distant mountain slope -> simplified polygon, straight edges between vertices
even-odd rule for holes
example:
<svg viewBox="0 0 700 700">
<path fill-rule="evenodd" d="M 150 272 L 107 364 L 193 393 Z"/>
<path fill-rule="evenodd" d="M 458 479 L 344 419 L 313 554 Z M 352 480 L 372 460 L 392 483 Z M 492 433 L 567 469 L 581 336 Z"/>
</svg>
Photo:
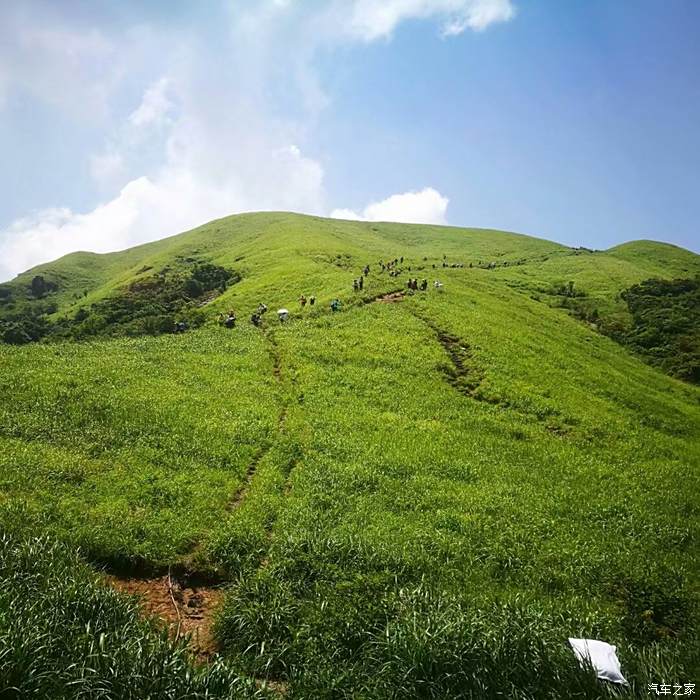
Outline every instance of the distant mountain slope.
<svg viewBox="0 0 700 700">
<path fill-rule="evenodd" d="M 602 251 L 574 248 L 523 235 L 493 230 L 339 220 L 277 212 L 236 215 L 213 221 L 190 231 L 124 251 L 102 255 L 80 252 L 34 268 L 0 286 L 0 324 L 4 323 L 6 342 L 20 342 L 50 336 L 79 338 L 107 334 L 115 335 L 164 332 L 181 316 L 194 326 L 214 319 L 217 313 L 230 308 L 247 315 L 259 303 L 288 307 L 303 293 L 316 295 L 321 304 L 346 295 L 362 266 L 401 255 L 407 258 L 399 278 L 386 277 L 385 291 L 404 288 L 407 276 L 489 275 L 503 283 L 503 293 L 519 292 L 538 296 L 552 305 L 562 306 L 619 339 L 634 324 L 621 292 L 647 279 L 695 278 L 700 272 L 700 256 L 669 244 L 640 240 Z"/>
<path fill-rule="evenodd" d="M 34 267 L 1 286 L 19 291 L 28 289 L 34 276 L 41 275 L 60 285 L 55 297 L 61 308 L 73 304 L 72 296 L 87 291 L 90 298 L 95 299 L 139 277 L 144 267 L 155 268 L 176 264 L 178 259 L 196 256 L 226 266 L 244 260 L 249 273 L 255 273 L 260 265 L 267 266 L 271 264 L 286 266 L 286 272 L 294 276 L 293 263 L 302 257 L 322 266 L 330 252 L 348 260 L 353 257 L 382 258 L 393 254 L 398 246 L 414 255 L 435 257 L 438 252 L 454 259 L 455 255 L 467 255 L 488 260 L 493 257 L 508 259 L 541 254 L 565 248 L 557 244 L 521 235 L 496 231 L 417 225 L 370 223 L 329 219 L 286 213 L 255 213 L 236 215 L 214 221 L 187 232 L 120 252 L 99 255 L 82 252 L 69 254 L 55 261 Z"/>
<path fill-rule="evenodd" d="M 697 275 L 700 271 L 700 256 L 672 245 L 647 241 L 632 242 L 594 253 L 527 236 L 499 231 L 418 225 L 345 221 L 283 213 L 255 213 L 230 216 L 174 236 L 119 252 L 104 254 L 81 252 L 69 254 L 55 261 L 34 267 L 1 286 L 19 294 L 28 290 L 34 277 L 41 274 L 59 287 L 53 297 L 60 310 L 85 304 L 74 297 L 88 291 L 87 302 L 104 296 L 144 274 L 143 267 L 152 269 L 177 264 L 178 259 L 194 256 L 224 265 L 242 264 L 250 278 L 263 265 L 281 266 L 289 276 L 295 276 L 294 263 L 300 259 L 309 260 L 318 267 L 332 252 L 348 260 L 385 258 L 394 254 L 398 248 L 414 257 L 440 260 L 444 254 L 451 261 L 458 259 L 475 263 L 527 261 L 530 269 L 539 262 L 547 277 L 572 274 L 595 286 L 612 275 L 620 287 L 654 275 L 667 278 Z"/>
<path fill-rule="evenodd" d="M 671 244 L 647 240 L 638 240 L 629 242 L 610 248 L 607 252 L 610 256 L 624 260 L 648 271 L 650 276 L 655 275 L 663 276 L 668 275 L 669 271 L 673 271 L 674 275 L 679 277 L 686 276 L 692 276 L 700 272 L 700 256 L 680 247 Z"/>
</svg>

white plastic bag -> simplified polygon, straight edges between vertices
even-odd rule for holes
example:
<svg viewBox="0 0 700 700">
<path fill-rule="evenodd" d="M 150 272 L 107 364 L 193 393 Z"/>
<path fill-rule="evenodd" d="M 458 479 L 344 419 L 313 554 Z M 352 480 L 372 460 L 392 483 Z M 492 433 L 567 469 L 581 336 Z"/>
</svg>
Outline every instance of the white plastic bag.
<svg viewBox="0 0 700 700">
<path fill-rule="evenodd" d="M 622 676 L 620 663 L 616 654 L 616 647 L 600 640 L 569 638 L 569 642 L 579 662 L 584 666 L 588 663 L 594 668 L 599 679 L 607 680 L 614 683 L 627 684 L 626 679 Z"/>
</svg>

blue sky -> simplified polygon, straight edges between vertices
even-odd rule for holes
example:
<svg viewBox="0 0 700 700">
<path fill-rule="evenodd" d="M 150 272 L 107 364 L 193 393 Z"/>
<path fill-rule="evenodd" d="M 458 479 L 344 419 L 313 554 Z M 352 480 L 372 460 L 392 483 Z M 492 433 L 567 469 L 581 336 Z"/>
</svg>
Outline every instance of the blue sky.
<svg viewBox="0 0 700 700">
<path fill-rule="evenodd" d="M 0 279 L 75 249 L 108 251 L 159 238 L 233 212 L 266 209 L 282 209 L 348 217 L 442 223 L 514 230 L 575 245 L 605 248 L 627 240 L 649 237 L 700 250 L 700 3 L 690 0 L 569 0 L 226 0 L 206 2 L 19 2 L 0 7 Z"/>
</svg>

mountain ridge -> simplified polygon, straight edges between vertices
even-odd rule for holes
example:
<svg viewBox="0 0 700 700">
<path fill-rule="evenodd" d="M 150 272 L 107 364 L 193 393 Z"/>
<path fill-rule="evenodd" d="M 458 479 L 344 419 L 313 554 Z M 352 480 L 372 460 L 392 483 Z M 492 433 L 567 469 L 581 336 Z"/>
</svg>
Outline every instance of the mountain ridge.
<svg viewBox="0 0 700 700">
<path fill-rule="evenodd" d="M 171 256 L 183 251 L 200 237 L 211 236 L 212 231 L 223 228 L 229 230 L 249 223 L 257 235 L 269 235 L 269 228 L 279 222 L 301 224 L 315 222 L 331 231 L 341 223 L 349 236 L 358 231 L 366 232 L 380 229 L 429 231 L 433 236 L 429 242 L 436 246 L 441 242 L 434 238 L 435 233 L 441 231 L 463 236 L 462 251 L 452 249 L 453 254 L 470 255 L 470 236 L 491 236 L 491 250 L 482 245 L 480 255 L 504 256 L 500 249 L 514 242 L 533 241 L 559 251 L 589 250 L 585 248 L 574 248 L 549 240 L 519 233 L 492 229 L 381 222 L 359 222 L 283 212 L 250 212 L 216 219 L 189 230 L 122 250 L 104 253 L 95 253 L 88 251 L 75 251 L 52 261 L 34 266 L 0 285 L 4 287 L 16 287 L 25 284 L 35 275 L 47 275 L 66 280 L 78 271 L 84 273 L 76 283 L 70 285 L 69 292 L 75 292 L 79 286 L 91 285 L 91 293 L 100 284 L 95 284 L 93 267 L 97 265 L 105 274 L 112 274 L 111 279 L 104 276 L 98 282 L 106 284 L 129 273 L 138 274 L 133 268 L 153 260 L 158 261 L 160 255 L 170 251 Z M 666 253 L 672 249 L 676 258 L 684 257 L 687 270 L 697 273 L 700 269 L 699 257 L 693 252 L 671 244 L 641 239 L 620 244 L 603 251 L 595 251 L 596 255 L 614 256 L 626 259 L 648 254 L 651 245 L 657 253 Z M 667 273 L 672 276 L 682 271 L 680 261 L 674 260 Z M 203 253 L 209 259 L 227 257 L 222 249 Z"/>
</svg>

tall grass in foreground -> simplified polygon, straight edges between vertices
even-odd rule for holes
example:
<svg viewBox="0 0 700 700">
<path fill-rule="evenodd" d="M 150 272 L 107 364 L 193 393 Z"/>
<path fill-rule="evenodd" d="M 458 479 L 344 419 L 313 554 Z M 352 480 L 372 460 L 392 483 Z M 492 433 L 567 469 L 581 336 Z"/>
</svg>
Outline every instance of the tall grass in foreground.
<svg viewBox="0 0 700 700">
<path fill-rule="evenodd" d="M 17 538 L 5 534 L 0 537 L 0 698 L 45 698 L 50 700 L 88 698 L 130 700 L 204 698 L 230 699 L 256 696 L 255 687 L 219 662 L 203 668 L 193 666 L 183 641 L 176 643 L 141 618 L 136 603 L 96 583 L 95 577 L 66 546 L 43 538 Z"/>
</svg>

